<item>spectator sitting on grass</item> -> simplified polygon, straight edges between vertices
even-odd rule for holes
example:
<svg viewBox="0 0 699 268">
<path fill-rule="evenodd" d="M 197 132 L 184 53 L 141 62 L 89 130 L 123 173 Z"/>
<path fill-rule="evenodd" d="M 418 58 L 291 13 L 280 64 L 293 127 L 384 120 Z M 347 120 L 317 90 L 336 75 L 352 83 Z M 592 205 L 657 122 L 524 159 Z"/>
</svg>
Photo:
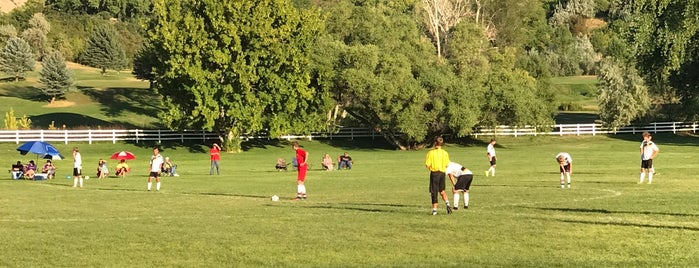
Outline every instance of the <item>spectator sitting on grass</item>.
<svg viewBox="0 0 699 268">
<path fill-rule="evenodd" d="M 20 162 L 22 161 L 17 161 L 17 163 L 12 165 L 10 170 L 14 180 L 22 178 L 24 171 L 24 165 Z"/>
<path fill-rule="evenodd" d="M 353 162 L 351 157 L 349 156 L 347 152 L 344 152 L 344 154 L 338 157 L 338 169 L 346 168 L 347 169 L 351 169 L 352 167 Z"/>
<path fill-rule="evenodd" d="M 42 173 L 48 174 L 47 175 L 47 179 L 53 179 L 55 176 L 55 172 L 56 168 L 53 164 L 51 160 L 47 160 L 45 164 L 42 168 Z"/>
<path fill-rule="evenodd" d="M 24 175 L 25 179 L 28 179 L 33 180 L 37 168 L 33 160 L 31 160 L 28 162 L 30 163 L 25 166 L 24 167 Z"/>
<path fill-rule="evenodd" d="M 115 171 L 116 176 L 118 176 L 125 177 L 127 173 L 131 172 L 130 171 L 130 168 L 123 158 L 120 163 L 116 165 L 116 173 Z"/>
</svg>

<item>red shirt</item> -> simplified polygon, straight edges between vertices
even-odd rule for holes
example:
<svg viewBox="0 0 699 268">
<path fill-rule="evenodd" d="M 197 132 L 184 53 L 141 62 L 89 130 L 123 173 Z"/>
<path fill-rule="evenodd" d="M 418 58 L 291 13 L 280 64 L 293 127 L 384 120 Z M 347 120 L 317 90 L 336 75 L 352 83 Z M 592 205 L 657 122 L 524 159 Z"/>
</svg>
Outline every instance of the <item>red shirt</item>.
<svg viewBox="0 0 699 268">
<path fill-rule="evenodd" d="M 300 166 L 301 164 L 306 162 L 307 152 L 304 150 L 300 148 L 298 149 L 296 149 L 296 156 L 298 165 Z"/>
<path fill-rule="evenodd" d="M 219 151 L 218 147 L 212 147 L 210 150 L 210 154 L 212 162 L 213 161 L 219 161 L 220 159 L 220 149 Z"/>
</svg>

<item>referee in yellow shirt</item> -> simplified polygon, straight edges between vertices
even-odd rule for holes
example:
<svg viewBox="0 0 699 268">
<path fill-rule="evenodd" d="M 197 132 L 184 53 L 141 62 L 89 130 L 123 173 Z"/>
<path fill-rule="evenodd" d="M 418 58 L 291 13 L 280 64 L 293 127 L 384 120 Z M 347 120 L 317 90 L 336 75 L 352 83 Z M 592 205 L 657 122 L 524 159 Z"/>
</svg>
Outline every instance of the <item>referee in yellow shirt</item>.
<svg viewBox="0 0 699 268">
<path fill-rule="evenodd" d="M 439 192 L 446 205 L 447 214 L 451 214 L 452 212 L 445 190 L 446 167 L 450 161 L 448 152 L 447 152 L 442 148 L 443 144 L 443 137 L 437 137 L 435 143 L 434 148 L 427 153 L 425 164 L 430 171 L 430 183 L 429 190 L 431 194 L 432 204 L 432 215 L 437 215 L 437 206 L 438 202 L 437 195 Z"/>
</svg>

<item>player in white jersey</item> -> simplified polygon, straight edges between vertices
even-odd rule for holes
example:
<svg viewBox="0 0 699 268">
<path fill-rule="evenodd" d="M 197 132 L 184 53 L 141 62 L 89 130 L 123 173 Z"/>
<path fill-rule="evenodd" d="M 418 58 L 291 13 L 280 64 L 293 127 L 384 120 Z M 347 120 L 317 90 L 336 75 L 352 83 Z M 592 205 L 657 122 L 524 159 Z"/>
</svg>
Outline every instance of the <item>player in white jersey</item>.
<svg viewBox="0 0 699 268">
<path fill-rule="evenodd" d="M 494 145 L 496 144 L 496 140 L 494 138 L 492 139 L 491 139 L 489 144 L 487 147 L 487 155 L 490 165 L 489 169 L 485 172 L 486 177 L 490 175 L 491 176 L 495 176 L 496 159 L 496 155 Z"/>
<path fill-rule="evenodd" d="M 571 188 L 572 161 L 570 154 L 563 152 L 561 152 L 555 156 L 556 159 L 559 165 L 560 177 L 560 186 L 562 189 L 565 188 L 566 177 L 567 179 L 567 188 Z"/>
<path fill-rule="evenodd" d="M 154 147 L 150 162 L 150 172 L 147 185 L 147 190 L 150 191 L 152 186 L 152 180 L 155 179 L 156 181 L 156 191 L 159 191 L 161 186 L 160 177 L 161 172 L 164 161 L 162 156 L 159 153 L 159 149 Z"/>
<path fill-rule="evenodd" d="M 654 170 L 653 169 L 653 159 L 658 155 L 659 149 L 655 143 L 651 141 L 652 137 L 649 132 L 645 132 L 641 135 L 643 136 L 643 140 L 640 147 L 641 159 L 641 167 L 639 184 L 643 183 L 646 171 L 648 172 L 648 184 L 651 184 L 652 182 Z"/>
<path fill-rule="evenodd" d="M 453 205 L 453 209 L 457 211 L 459 204 L 459 200 L 462 193 L 464 198 L 464 209 L 468 209 L 470 197 L 469 192 L 470 187 L 473 180 L 473 176 L 472 172 L 461 165 L 453 162 L 449 162 L 446 169 L 446 173 L 449 177 L 453 186 L 454 201 Z"/>
<path fill-rule="evenodd" d="M 78 186 L 78 182 L 81 189 L 83 186 L 83 179 L 81 174 L 82 166 L 82 160 L 81 155 L 78 149 L 78 147 L 74 147 L 73 150 L 74 167 L 73 170 L 73 181 L 74 183 L 72 187 L 74 188 Z"/>
</svg>

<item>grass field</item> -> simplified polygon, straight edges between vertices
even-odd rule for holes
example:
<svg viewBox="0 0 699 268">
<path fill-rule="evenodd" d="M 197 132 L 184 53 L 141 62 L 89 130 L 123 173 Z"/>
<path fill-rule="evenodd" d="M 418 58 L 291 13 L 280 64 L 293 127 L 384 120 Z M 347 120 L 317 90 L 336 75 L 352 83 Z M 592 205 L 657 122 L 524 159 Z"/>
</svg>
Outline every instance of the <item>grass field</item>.
<svg viewBox="0 0 699 268">
<path fill-rule="evenodd" d="M 47 129 L 51 123 L 60 128 L 64 125 L 69 128 L 153 128 L 162 127 L 157 117 L 159 101 L 148 88 L 148 82 L 136 80 L 128 71 L 117 72 L 111 71 L 105 75 L 101 74 L 99 69 L 68 63 L 68 67 L 74 74 L 75 87 L 68 92 L 64 99 L 59 99 L 55 104 L 49 104 L 49 98 L 41 92 L 38 74 L 41 65 L 37 63 L 37 70 L 27 74 L 26 80 L 15 82 L 4 79 L 0 84 L 0 116 L 4 116 L 6 112 L 12 108 L 16 117 L 25 115 L 32 120 L 32 125 L 36 128 Z"/>
<path fill-rule="evenodd" d="M 273 167 L 276 157 L 292 158 L 293 152 L 286 141 L 245 143 L 246 152 L 222 155 L 222 176 L 209 176 L 207 147 L 200 145 L 161 145 L 163 155 L 174 158 L 182 177 L 164 177 L 161 192 L 146 192 L 146 173 L 151 144 L 55 144 L 66 156 L 74 145 L 81 147 L 86 174 L 91 175 L 99 158 L 106 158 L 115 151 L 125 149 L 135 153 L 138 159 L 131 161 L 134 172 L 125 179 L 88 179 L 83 189 L 71 189 L 71 180 L 64 179 L 71 165 L 71 160 L 58 161 L 59 178 L 49 181 L 12 181 L 7 174 L 0 182 L 0 238 L 0 267 L 149 267 L 154 266 L 259 267 L 694 267 L 699 263 L 699 248 L 696 243 L 699 233 L 699 178 L 695 156 L 699 153 L 698 138 L 684 135 L 658 135 L 655 139 L 661 150 L 655 164 L 658 173 L 652 185 L 638 183 L 640 135 L 626 136 L 500 138 L 498 144 L 498 169 L 495 177 L 484 177 L 483 172 L 487 167 L 484 142 L 468 141 L 447 145 L 452 160 L 464 164 L 475 172 L 470 208 L 447 215 L 440 200 L 440 215 L 429 216 L 428 174 L 423 164 L 426 151 L 398 151 L 380 148 L 380 141 L 301 141 L 309 152 L 311 163 L 307 184 L 309 200 L 292 202 L 295 190 L 295 172 L 276 172 Z M 560 151 L 568 151 L 574 159 L 572 190 L 558 189 L 557 166 L 553 157 Z M 353 171 L 319 171 L 321 156 L 326 153 L 336 156 L 347 150 L 356 162 Z M 0 144 L 0 155 L 7 165 L 16 160 L 27 161 L 34 156 L 19 156 L 15 144 Z M 275 193 L 283 198 L 278 202 L 269 201 Z"/>
</svg>

